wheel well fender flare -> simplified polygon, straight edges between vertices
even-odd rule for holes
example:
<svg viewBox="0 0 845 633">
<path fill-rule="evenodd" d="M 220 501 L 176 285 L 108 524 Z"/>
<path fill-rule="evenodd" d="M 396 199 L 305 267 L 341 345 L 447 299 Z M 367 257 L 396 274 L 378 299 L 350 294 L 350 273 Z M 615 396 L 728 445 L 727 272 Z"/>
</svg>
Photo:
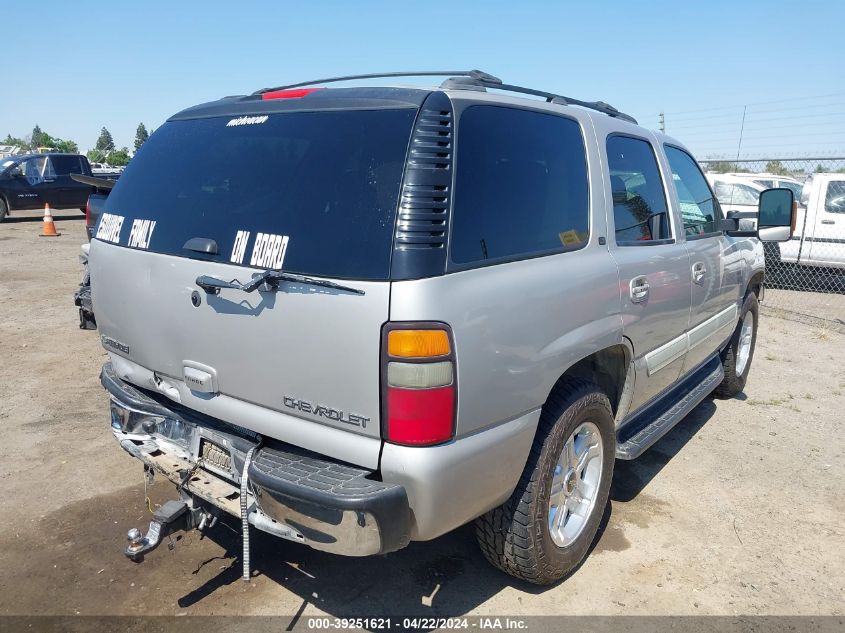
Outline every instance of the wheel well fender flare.
<svg viewBox="0 0 845 633">
<path fill-rule="evenodd" d="M 554 384 L 549 395 L 554 391 L 563 380 L 572 377 L 580 378 L 598 385 L 607 396 L 610 402 L 612 411 L 615 415 L 627 409 L 627 404 L 630 400 L 630 392 L 633 386 L 633 366 L 634 350 L 633 345 L 629 339 L 622 337 L 619 343 L 595 351 L 574 362 L 565 370 Z"/>
</svg>

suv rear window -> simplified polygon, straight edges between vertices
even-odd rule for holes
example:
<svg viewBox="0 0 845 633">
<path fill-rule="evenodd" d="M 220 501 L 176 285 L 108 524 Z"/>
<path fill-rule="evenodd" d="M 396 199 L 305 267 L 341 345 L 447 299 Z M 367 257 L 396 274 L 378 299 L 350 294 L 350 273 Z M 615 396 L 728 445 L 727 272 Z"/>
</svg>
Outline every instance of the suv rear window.
<svg viewBox="0 0 845 633">
<path fill-rule="evenodd" d="M 107 200 L 104 211 L 125 218 L 117 243 L 127 246 L 133 219 L 155 221 L 146 247 L 154 252 L 191 257 L 205 257 L 183 248 L 190 238 L 211 238 L 218 244 L 218 254 L 210 259 L 249 266 L 258 235 L 271 236 L 278 246 L 284 236 L 288 237 L 281 268 L 290 272 L 339 278 L 380 280 L 389 278 L 394 222 L 407 148 L 416 112 L 415 108 L 386 110 L 299 112 L 250 117 L 219 117 L 168 122 L 156 131 L 137 153 Z M 275 258 L 257 258 L 266 265 Z"/>
<path fill-rule="evenodd" d="M 574 120 L 554 115 L 497 106 L 470 106 L 461 116 L 458 130 L 456 192 L 450 251 L 452 262 L 463 264 L 508 259 L 581 248 L 588 240 L 588 184 L 584 142 L 579 124 Z"/>
</svg>

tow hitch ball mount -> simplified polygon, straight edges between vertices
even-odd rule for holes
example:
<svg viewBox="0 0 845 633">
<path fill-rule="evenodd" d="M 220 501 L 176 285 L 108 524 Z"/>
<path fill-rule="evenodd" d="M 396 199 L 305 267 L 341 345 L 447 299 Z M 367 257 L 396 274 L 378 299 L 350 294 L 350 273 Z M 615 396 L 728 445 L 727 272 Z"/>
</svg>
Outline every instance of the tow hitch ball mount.
<svg viewBox="0 0 845 633">
<path fill-rule="evenodd" d="M 162 539 L 173 532 L 187 528 L 188 508 L 186 501 L 176 500 L 170 500 L 156 510 L 145 535 L 137 528 L 130 529 L 127 534 L 128 544 L 125 551 L 126 556 L 134 562 L 141 563 L 144 559 L 144 555 L 158 547 Z"/>
<path fill-rule="evenodd" d="M 145 535 L 137 528 L 130 529 L 127 534 L 128 544 L 124 552 L 127 557 L 134 562 L 139 563 L 143 561 L 145 554 L 157 548 L 164 538 L 175 532 L 182 530 L 186 531 L 196 527 L 202 531 L 213 526 L 218 518 L 200 508 L 191 508 L 186 500 L 170 500 L 156 510 Z"/>
</svg>

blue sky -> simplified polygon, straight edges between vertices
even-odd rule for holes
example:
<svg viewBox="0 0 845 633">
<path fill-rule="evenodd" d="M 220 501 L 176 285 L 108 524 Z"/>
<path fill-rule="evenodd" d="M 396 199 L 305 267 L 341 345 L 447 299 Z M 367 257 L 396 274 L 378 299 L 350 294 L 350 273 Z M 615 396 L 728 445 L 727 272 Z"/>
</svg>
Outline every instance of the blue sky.
<svg viewBox="0 0 845 633">
<path fill-rule="evenodd" d="M 388 70 L 480 68 L 509 81 L 581 98 L 605 100 L 656 129 L 659 111 L 666 112 L 667 131 L 689 145 L 701 158 L 736 154 L 744 103 L 748 105 L 742 155 L 845 155 L 845 3 L 841 2 L 588 2 L 272 2 L 162 1 L 122 2 L 43 0 L 35 3 L 6 1 L 2 10 L 5 47 L 4 91 L 0 100 L 0 137 L 29 135 L 35 123 L 51 135 L 76 140 L 84 151 L 93 146 L 102 125 L 111 131 L 118 145 L 131 145 L 138 122 L 154 128 L 183 107 L 231 94 L 247 93 L 264 86 L 328 76 Z"/>
</svg>

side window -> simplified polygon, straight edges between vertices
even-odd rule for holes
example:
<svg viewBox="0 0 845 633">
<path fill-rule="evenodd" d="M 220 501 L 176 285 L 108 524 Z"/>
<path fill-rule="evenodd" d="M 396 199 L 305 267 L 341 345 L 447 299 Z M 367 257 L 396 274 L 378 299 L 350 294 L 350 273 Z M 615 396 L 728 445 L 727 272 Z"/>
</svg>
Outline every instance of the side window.
<svg viewBox="0 0 845 633">
<path fill-rule="evenodd" d="M 453 262 L 463 264 L 578 249 L 587 243 L 589 226 L 588 183 L 585 150 L 580 125 L 574 120 L 554 115 L 498 106 L 470 106 L 460 117 L 458 132 L 455 199 L 451 233 L 450 257 Z"/>
<path fill-rule="evenodd" d="M 685 232 L 687 236 L 701 235 L 720 231 L 721 212 L 718 203 L 714 198 L 705 178 L 694 159 L 684 151 L 672 146 L 665 145 L 664 149 L 672 172 L 674 184 L 678 195 Z"/>
<path fill-rule="evenodd" d="M 754 182 L 763 186 L 766 188 L 773 188 L 774 186 L 774 181 L 770 180 L 754 180 Z"/>
<path fill-rule="evenodd" d="M 653 148 L 648 141 L 631 137 L 612 135 L 606 141 L 613 204 L 616 244 L 634 244 L 671 238 L 668 208 L 661 176 Z"/>
<path fill-rule="evenodd" d="M 825 210 L 830 213 L 845 213 L 845 181 L 832 181 L 828 183 L 825 199 Z"/>
<path fill-rule="evenodd" d="M 68 156 L 55 155 L 50 157 L 51 164 L 56 175 L 61 176 L 65 176 L 74 173 L 79 174 L 83 173 L 80 158 L 72 155 Z"/>
<path fill-rule="evenodd" d="M 741 184 L 734 184 L 722 182 L 716 182 L 715 187 L 715 194 L 720 204 L 725 205 L 752 205 L 756 206 L 758 204 L 759 192 L 753 188 L 749 186 Z"/>
<path fill-rule="evenodd" d="M 714 193 L 718 201 L 722 204 L 728 204 L 731 197 L 732 185 L 729 184 L 722 181 L 716 181 L 714 184 Z"/>
<path fill-rule="evenodd" d="M 28 183 L 32 186 L 40 184 L 47 178 L 51 178 L 52 169 L 47 167 L 48 163 L 46 155 L 28 159 L 20 164 L 21 169 Z"/>
<path fill-rule="evenodd" d="M 793 191 L 794 197 L 796 201 L 800 199 L 803 185 L 799 183 L 786 181 L 782 181 L 777 185 L 782 188 L 787 188 Z"/>
</svg>

